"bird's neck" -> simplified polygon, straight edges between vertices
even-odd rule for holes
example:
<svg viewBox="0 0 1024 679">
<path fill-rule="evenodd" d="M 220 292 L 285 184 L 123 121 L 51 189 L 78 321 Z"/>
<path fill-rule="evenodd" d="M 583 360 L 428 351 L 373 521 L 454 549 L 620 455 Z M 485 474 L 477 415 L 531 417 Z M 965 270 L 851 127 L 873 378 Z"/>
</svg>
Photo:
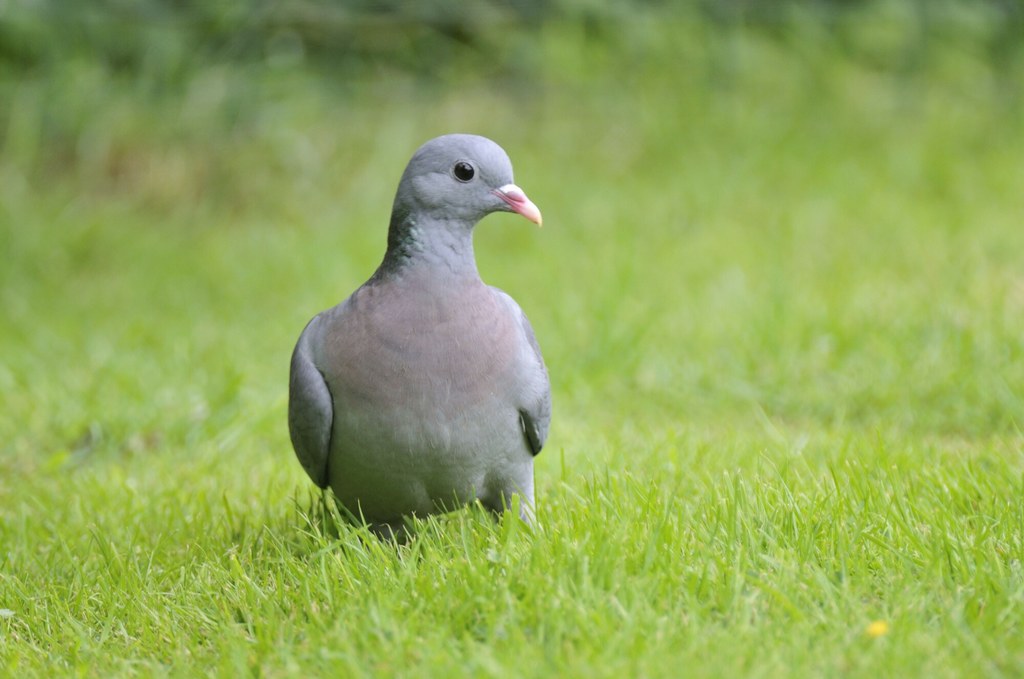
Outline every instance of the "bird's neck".
<svg viewBox="0 0 1024 679">
<path fill-rule="evenodd" d="M 413 217 L 407 214 L 395 213 L 392 217 L 389 229 L 387 251 L 375 277 L 411 277 L 418 273 L 426 273 L 433 277 L 463 279 L 480 279 L 476 265 L 472 239 L 473 224 L 460 221 L 444 221 L 429 217 Z"/>
</svg>

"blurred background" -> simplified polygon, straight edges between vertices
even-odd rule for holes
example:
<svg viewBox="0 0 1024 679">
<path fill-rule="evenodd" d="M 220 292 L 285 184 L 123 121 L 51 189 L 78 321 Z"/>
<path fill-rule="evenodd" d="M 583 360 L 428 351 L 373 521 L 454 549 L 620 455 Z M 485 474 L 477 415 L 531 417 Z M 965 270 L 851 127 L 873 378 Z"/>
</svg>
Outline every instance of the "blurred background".
<svg viewBox="0 0 1024 679">
<path fill-rule="evenodd" d="M 214 465 L 244 460 L 256 476 L 280 467 L 301 485 L 301 469 L 291 463 L 284 418 L 288 354 L 305 321 L 367 279 L 382 255 L 392 194 L 408 157 L 427 138 L 453 131 L 481 133 L 503 144 L 515 163 L 517 180 L 545 213 L 542 231 L 505 216 L 490 217 L 476 234 L 483 278 L 516 296 L 533 321 L 552 372 L 556 413 L 552 449 L 599 467 L 621 450 L 694 428 L 719 441 L 724 431 L 817 432 L 878 428 L 950 440 L 1013 435 L 1021 416 L 1024 211 L 1024 3 L 1014 0 L 886 0 L 615 2 L 598 0 L 427 2 L 0 0 L 0 447 L 7 480 L 85 460 L 187 452 Z"/>
</svg>

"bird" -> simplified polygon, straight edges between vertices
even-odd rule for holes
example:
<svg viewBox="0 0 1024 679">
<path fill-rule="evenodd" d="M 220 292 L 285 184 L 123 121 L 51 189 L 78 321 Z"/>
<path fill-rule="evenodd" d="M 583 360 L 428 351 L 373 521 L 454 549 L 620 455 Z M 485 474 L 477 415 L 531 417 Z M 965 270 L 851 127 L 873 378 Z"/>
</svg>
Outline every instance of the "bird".
<svg viewBox="0 0 1024 679">
<path fill-rule="evenodd" d="M 513 212 L 541 226 L 541 211 L 514 182 L 512 163 L 504 150 L 489 138 L 467 134 L 448 134 L 427 141 L 414 153 L 402 175 L 393 202 L 384 257 L 372 276 L 341 303 L 316 315 L 303 329 L 291 356 L 288 411 L 289 437 L 302 468 L 321 489 L 330 489 L 343 508 L 381 537 L 404 534 L 408 518 L 448 512 L 477 502 L 498 517 L 510 509 L 518 495 L 519 516 L 529 524 L 534 518 L 534 459 L 545 445 L 551 423 L 551 390 L 547 369 L 531 324 L 512 296 L 481 281 L 473 250 L 473 230 L 479 221 L 492 212 Z"/>
</svg>

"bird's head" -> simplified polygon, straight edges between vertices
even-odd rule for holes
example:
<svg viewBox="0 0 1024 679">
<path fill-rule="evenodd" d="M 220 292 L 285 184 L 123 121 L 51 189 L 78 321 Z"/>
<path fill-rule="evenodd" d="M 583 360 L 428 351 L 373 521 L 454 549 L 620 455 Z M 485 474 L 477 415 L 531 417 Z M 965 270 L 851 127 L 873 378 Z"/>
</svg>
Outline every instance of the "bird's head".
<svg viewBox="0 0 1024 679">
<path fill-rule="evenodd" d="M 395 211 L 410 214 L 426 215 L 446 221 L 457 220 L 473 225 L 486 215 L 496 211 L 514 212 L 539 225 L 543 222 L 540 210 L 514 182 L 511 162 L 503 149 L 494 142 L 481 136 L 462 134 L 451 134 L 432 139 L 421 146 L 414 154 L 403 174 L 395 199 Z"/>
</svg>

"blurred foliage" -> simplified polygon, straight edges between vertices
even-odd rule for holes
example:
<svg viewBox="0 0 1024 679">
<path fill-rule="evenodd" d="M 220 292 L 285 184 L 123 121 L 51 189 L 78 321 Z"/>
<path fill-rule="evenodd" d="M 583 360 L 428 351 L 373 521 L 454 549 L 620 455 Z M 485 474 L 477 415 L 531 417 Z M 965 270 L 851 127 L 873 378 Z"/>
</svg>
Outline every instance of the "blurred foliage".
<svg viewBox="0 0 1024 679">
<path fill-rule="evenodd" d="M 309 148 L 307 132 L 359 98 L 415 108 L 418 97 L 459 89 L 498 92 L 520 101 L 542 101 L 550 92 L 616 88 L 641 103 L 658 88 L 698 98 L 703 91 L 750 87 L 767 99 L 796 82 L 811 95 L 831 88 L 846 64 L 866 74 L 897 79 L 910 97 L 920 92 L 914 82 L 941 82 L 976 93 L 984 91 L 1006 107 L 1017 108 L 1024 93 L 1024 0 L 824 0 L 764 3 L 751 0 L 700 0 L 688 3 L 563 0 L 386 1 L 266 0 L 0 0 L 0 180 L 35 183 L 68 177 L 78 191 L 117 190 L 168 206 L 203 197 L 234 205 L 267 191 L 251 168 L 265 163 L 303 164 L 323 150 Z M 778 70 L 796 67 L 800 77 L 788 78 Z"/>
<path fill-rule="evenodd" d="M 500 68 L 516 70 L 519 55 L 492 50 L 511 32 L 534 30 L 553 21 L 576 23 L 594 40 L 635 42 L 648 36 L 629 27 L 650 18 L 708 23 L 716 29 L 743 27 L 786 40 L 810 30 L 835 43 L 837 49 L 891 67 L 905 67 L 924 61 L 931 49 L 941 49 L 951 40 L 965 43 L 999 60 L 1018 58 L 1024 36 L 1024 0 L 827 0 L 764 2 L 753 0 L 699 0 L 687 3 L 599 0 L 480 0 L 374 1 L 280 0 L 89 0 L 5 0 L 0 3 L 0 62 L 5 70 L 44 68 L 66 59 L 83 58 L 98 61 L 111 70 L 141 73 L 162 81 L 180 80 L 195 64 L 216 61 L 266 61 L 277 65 L 303 60 L 330 69 L 350 69 L 385 63 L 427 74 L 454 58 L 493 58 Z"/>
</svg>

